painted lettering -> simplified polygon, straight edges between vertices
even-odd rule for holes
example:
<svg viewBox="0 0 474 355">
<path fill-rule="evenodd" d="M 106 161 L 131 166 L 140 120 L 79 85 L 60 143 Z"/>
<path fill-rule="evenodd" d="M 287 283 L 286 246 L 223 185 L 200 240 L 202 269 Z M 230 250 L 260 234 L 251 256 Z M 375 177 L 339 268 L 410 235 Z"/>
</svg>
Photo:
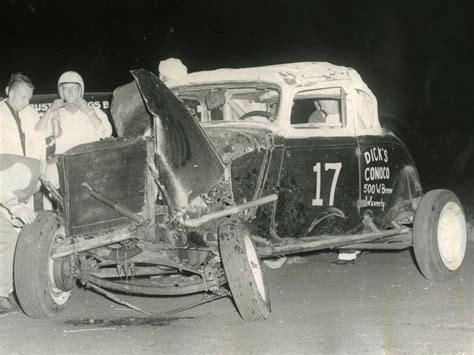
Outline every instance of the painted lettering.
<svg viewBox="0 0 474 355">
<path fill-rule="evenodd" d="M 383 212 L 385 208 L 385 202 L 383 199 L 379 200 L 373 200 L 373 196 L 370 196 L 368 199 L 367 196 L 365 197 L 367 204 L 367 206 L 372 207 L 377 207 L 382 209 Z"/>
<path fill-rule="evenodd" d="M 382 147 L 374 147 L 367 150 L 369 151 L 364 152 L 364 157 L 367 165 L 373 162 L 382 162 L 382 161 L 386 163 L 388 162 L 388 150 Z"/>
<path fill-rule="evenodd" d="M 373 167 L 367 167 L 364 172 L 364 177 L 366 181 L 381 180 L 386 180 L 390 179 L 390 168 L 385 166 L 379 166 L 375 167 L 371 166 Z"/>
<path fill-rule="evenodd" d="M 363 186 L 362 190 L 364 194 L 392 194 L 393 190 L 392 188 L 387 188 L 384 183 L 375 183 L 373 184 L 369 183 L 365 183 L 367 184 L 363 184 Z"/>
</svg>

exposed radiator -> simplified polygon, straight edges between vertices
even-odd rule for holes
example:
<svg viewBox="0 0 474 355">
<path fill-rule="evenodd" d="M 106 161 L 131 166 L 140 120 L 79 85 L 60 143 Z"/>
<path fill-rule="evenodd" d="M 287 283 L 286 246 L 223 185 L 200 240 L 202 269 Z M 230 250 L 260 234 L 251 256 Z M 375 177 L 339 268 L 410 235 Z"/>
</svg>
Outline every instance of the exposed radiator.
<svg viewBox="0 0 474 355">
<path fill-rule="evenodd" d="M 102 141 L 81 145 L 73 148 L 65 153 L 60 160 L 59 169 L 61 188 L 64 201 L 64 209 L 65 225 L 68 235 L 77 235 L 101 232 L 125 226 L 132 223 L 129 219 L 107 206 L 91 197 L 88 190 L 80 185 L 86 181 L 95 191 L 106 196 L 115 202 L 141 215 L 147 216 L 147 182 L 148 168 L 146 163 L 147 147 L 151 142 L 142 137 L 128 138 Z"/>
</svg>

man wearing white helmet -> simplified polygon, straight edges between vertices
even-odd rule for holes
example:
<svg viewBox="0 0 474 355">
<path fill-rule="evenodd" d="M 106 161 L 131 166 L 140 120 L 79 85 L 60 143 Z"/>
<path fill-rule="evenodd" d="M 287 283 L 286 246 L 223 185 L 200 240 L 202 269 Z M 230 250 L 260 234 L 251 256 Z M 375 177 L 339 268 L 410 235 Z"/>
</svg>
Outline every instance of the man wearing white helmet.
<svg viewBox="0 0 474 355">
<path fill-rule="evenodd" d="M 55 100 L 43 116 L 36 126 L 36 130 L 42 132 L 47 131 L 49 135 L 53 135 L 56 140 L 56 154 L 61 154 L 72 147 L 82 144 L 100 140 L 102 138 L 111 136 L 112 132 L 112 128 L 105 113 L 99 108 L 90 107 L 87 102 L 83 99 L 84 89 L 84 83 L 82 78 L 77 72 L 71 71 L 67 71 L 60 76 L 58 80 L 58 93 L 60 98 Z M 58 186 L 57 172 L 49 166 L 47 170 L 47 175 L 51 180 L 54 185 Z"/>
<path fill-rule="evenodd" d="M 109 137 L 112 133 L 112 129 L 106 114 L 98 108 L 90 107 L 87 102 L 83 99 L 84 89 L 84 83 L 82 78 L 77 72 L 71 71 L 67 71 L 61 75 L 58 81 L 58 93 L 60 98 L 55 100 L 43 116 L 36 126 L 36 130 L 41 131 L 48 130 L 50 134 L 54 135 L 56 139 L 56 153 L 61 154 L 70 148 L 80 144 L 96 141 L 102 138 Z"/>
</svg>

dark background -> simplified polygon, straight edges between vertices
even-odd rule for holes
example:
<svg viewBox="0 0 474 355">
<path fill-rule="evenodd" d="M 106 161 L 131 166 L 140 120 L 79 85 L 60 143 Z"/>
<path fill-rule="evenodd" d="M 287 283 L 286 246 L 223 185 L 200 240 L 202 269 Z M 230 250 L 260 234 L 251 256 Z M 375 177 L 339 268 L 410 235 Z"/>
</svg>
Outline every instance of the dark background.
<svg viewBox="0 0 474 355">
<path fill-rule="evenodd" d="M 356 68 L 378 97 L 381 120 L 405 141 L 414 155 L 425 183 L 431 186 L 462 183 L 467 186 L 474 185 L 473 139 L 474 133 L 474 12 L 469 1 L 338 1 L 331 0 L 294 1 L 163 1 L 133 0 L 80 1 L 0 0 L 1 27 L 0 84 L 4 87 L 11 72 L 21 71 L 33 78 L 37 88 L 36 93 L 55 93 L 57 77 L 66 70 L 76 70 L 84 76 L 87 91 L 107 91 L 132 80 L 127 70 L 143 67 L 156 72 L 159 60 L 178 56 L 193 71 L 223 67 L 241 67 L 303 61 L 326 61 Z M 467 194 L 474 195 L 472 189 L 468 187 Z"/>
</svg>

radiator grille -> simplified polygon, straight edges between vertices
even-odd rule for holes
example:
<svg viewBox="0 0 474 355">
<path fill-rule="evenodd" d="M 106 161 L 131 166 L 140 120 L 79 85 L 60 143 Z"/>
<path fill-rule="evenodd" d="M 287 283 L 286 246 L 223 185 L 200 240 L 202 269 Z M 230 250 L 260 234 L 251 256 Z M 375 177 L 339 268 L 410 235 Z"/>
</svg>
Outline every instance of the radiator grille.
<svg viewBox="0 0 474 355">
<path fill-rule="evenodd" d="M 86 182 L 96 191 L 104 195 L 115 202 L 141 215 L 146 215 L 146 206 L 147 166 L 146 162 L 147 148 L 147 142 L 142 138 L 138 138 L 96 142 L 76 147 L 69 151 L 62 157 L 60 167 L 61 187 L 63 194 L 65 209 L 65 225 L 70 235 L 74 235 L 94 233 L 125 226 L 133 222 L 108 206 L 92 198 L 87 189 L 80 185 Z"/>
</svg>

